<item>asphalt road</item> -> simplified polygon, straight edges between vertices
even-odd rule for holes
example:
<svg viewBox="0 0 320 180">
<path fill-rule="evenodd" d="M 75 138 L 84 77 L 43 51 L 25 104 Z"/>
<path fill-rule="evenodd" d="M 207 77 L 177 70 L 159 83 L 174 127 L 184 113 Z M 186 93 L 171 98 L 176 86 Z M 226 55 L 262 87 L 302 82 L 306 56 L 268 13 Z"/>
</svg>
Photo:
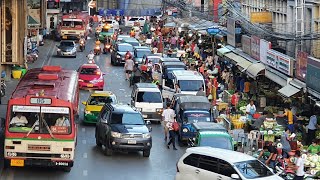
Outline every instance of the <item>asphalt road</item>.
<svg viewBox="0 0 320 180">
<path fill-rule="evenodd" d="M 170 180 L 174 179 L 177 161 L 185 151 L 185 148 L 177 146 L 178 150 L 167 149 L 163 139 L 163 130 L 160 124 L 153 124 L 152 127 L 153 146 L 151 150 L 151 154 L 149 158 L 142 157 L 142 153 L 115 153 L 110 157 L 104 156 L 102 151 L 95 146 L 95 139 L 94 134 L 95 130 L 95 126 L 86 126 L 81 123 L 83 116 L 83 108 L 82 101 L 86 101 L 89 96 L 90 92 L 81 90 L 80 95 L 80 100 L 79 104 L 81 104 L 80 121 L 78 125 L 78 144 L 76 150 L 76 155 L 74 167 L 69 173 L 58 169 L 38 168 L 11 168 L 3 170 L 0 179 L 3 180 L 52 180 L 56 179 L 63 180 L 71 180 L 75 179 L 79 180 L 92 179 L 107 179 L 130 180 Z M 110 64 L 110 55 L 103 54 L 95 57 L 95 61 L 106 74 L 105 79 L 105 90 L 110 90 L 116 94 L 120 102 L 128 104 L 130 100 L 131 87 L 129 89 L 129 84 L 125 79 L 123 67 L 119 66 L 115 67 Z M 77 52 L 77 58 L 64 58 L 56 57 L 56 48 L 57 42 L 50 41 L 46 41 L 45 46 L 40 47 L 40 58 L 33 64 L 29 64 L 29 68 L 40 67 L 44 65 L 61 65 L 63 68 L 77 70 L 81 64 L 84 64 L 87 60 L 86 56 L 95 44 L 93 39 L 88 39 L 85 52 Z M 7 83 L 8 87 L 8 93 L 4 100 L 8 99 L 18 81 L 14 80 Z M 2 105 L 0 108 L 1 112 L 5 112 L 6 106 Z M 1 117 L 4 117 L 4 113 L 1 113 Z"/>
</svg>

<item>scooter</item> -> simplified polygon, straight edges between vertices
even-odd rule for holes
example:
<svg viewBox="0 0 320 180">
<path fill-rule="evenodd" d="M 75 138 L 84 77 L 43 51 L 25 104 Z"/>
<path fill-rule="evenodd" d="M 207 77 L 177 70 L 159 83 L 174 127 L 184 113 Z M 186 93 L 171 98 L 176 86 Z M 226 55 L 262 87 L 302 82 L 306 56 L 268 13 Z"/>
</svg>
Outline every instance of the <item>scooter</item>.
<svg viewBox="0 0 320 180">
<path fill-rule="evenodd" d="M 101 53 L 101 47 L 97 45 L 96 46 L 94 50 L 94 54 L 96 55 L 100 55 Z"/>
<path fill-rule="evenodd" d="M 34 63 L 38 58 L 38 54 L 35 52 L 31 53 L 29 53 L 26 55 L 27 59 L 27 63 Z"/>
<path fill-rule="evenodd" d="M 109 51 L 110 53 L 111 45 L 107 43 L 107 44 L 104 45 L 104 49 L 103 50 L 104 54 L 107 54 Z"/>
<path fill-rule="evenodd" d="M 83 52 L 85 48 L 85 44 L 83 40 L 81 40 L 80 43 L 80 48 L 81 52 Z"/>
</svg>

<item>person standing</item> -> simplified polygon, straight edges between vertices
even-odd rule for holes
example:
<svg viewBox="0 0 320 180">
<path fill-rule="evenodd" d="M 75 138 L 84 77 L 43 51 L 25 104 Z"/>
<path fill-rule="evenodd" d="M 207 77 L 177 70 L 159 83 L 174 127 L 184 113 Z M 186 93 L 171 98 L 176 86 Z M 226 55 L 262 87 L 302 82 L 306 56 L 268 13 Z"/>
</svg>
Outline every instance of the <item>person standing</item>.
<svg viewBox="0 0 320 180">
<path fill-rule="evenodd" d="M 252 100 L 250 100 L 250 103 L 246 106 L 246 110 L 247 118 L 248 120 L 252 120 L 253 118 L 253 116 L 256 112 L 256 106 L 254 105 L 254 101 Z"/>
<path fill-rule="evenodd" d="M 173 127 L 173 122 L 168 122 L 167 125 L 167 127 L 169 131 L 169 141 L 167 145 L 167 148 L 170 149 L 170 145 L 172 144 L 173 148 L 173 150 L 177 150 L 175 146 L 175 131 Z"/>
<path fill-rule="evenodd" d="M 232 95 L 231 99 L 232 111 L 235 112 L 236 111 L 236 107 L 238 103 L 239 100 L 239 96 L 238 91 L 237 89 L 233 95 Z"/>
<path fill-rule="evenodd" d="M 126 60 L 124 67 L 126 75 L 126 80 L 129 80 L 131 76 L 131 74 L 133 70 L 134 64 L 134 60 L 133 62 L 132 58 L 130 58 Z"/>
<path fill-rule="evenodd" d="M 168 121 L 169 122 L 173 123 L 175 120 L 176 115 L 174 110 L 171 108 L 171 104 L 169 103 L 167 103 L 166 108 L 162 113 L 162 121 L 164 128 L 165 137 L 164 140 L 167 141 L 168 133 L 169 129 L 167 125 Z"/>
<path fill-rule="evenodd" d="M 296 173 L 294 179 L 295 180 L 303 180 L 304 178 L 304 173 L 305 175 L 304 168 L 304 161 L 301 157 L 301 151 L 299 150 L 298 149 L 295 153 L 296 158 L 297 158 L 295 162 L 296 168 L 295 166 Z"/>
<path fill-rule="evenodd" d="M 175 93 L 181 93 L 181 90 L 179 84 L 175 84 Z"/>
<path fill-rule="evenodd" d="M 288 125 L 287 126 L 291 133 L 295 132 L 294 131 L 294 125 L 293 114 L 291 110 L 287 107 L 286 107 L 284 111 L 286 111 L 283 113 L 285 114 L 279 115 L 274 114 L 275 118 L 278 117 L 282 117 L 286 116 L 287 117 L 287 121 Z"/>
<path fill-rule="evenodd" d="M 310 145 L 312 140 L 316 139 L 315 138 L 315 134 L 318 126 L 317 120 L 317 116 L 316 115 L 312 115 L 310 118 L 309 124 L 307 126 L 307 145 Z"/>
</svg>

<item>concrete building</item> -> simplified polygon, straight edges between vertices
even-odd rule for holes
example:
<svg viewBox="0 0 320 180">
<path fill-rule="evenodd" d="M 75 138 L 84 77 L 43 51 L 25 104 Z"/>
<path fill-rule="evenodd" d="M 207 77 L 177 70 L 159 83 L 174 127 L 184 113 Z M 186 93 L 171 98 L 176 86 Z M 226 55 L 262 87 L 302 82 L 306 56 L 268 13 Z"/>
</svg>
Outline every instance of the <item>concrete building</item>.
<svg viewBox="0 0 320 180">
<path fill-rule="evenodd" d="M 1 68 L 2 70 L 5 69 L 7 70 L 7 74 L 10 74 L 10 67 L 15 64 L 21 65 L 24 64 L 26 49 L 27 22 L 27 0 L 2 0 L 0 4 L 1 14 L 0 22 L 1 34 L 0 39 L 1 43 L 0 46 Z"/>
</svg>

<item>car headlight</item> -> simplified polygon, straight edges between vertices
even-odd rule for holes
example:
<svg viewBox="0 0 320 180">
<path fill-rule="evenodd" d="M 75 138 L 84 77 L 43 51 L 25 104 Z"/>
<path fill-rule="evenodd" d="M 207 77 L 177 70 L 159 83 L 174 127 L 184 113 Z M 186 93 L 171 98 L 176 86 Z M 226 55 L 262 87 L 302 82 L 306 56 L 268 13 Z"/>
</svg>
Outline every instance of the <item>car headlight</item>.
<svg viewBox="0 0 320 180">
<path fill-rule="evenodd" d="M 119 55 L 117 55 L 117 58 L 121 58 L 121 56 Z"/>
<path fill-rule="evenodd" d="M 115 138 L 121 138 L 121 133 L 111 131 L 111 136 Z"/>
<path fill-rule="evenodd" d="M 110 48 L 110 45 L 107 45 L 104 47 L 109 48 Z"/>
<path fill-rule="evenodd" d="M 78 79 L 78 82 L 85 82 L 81 79 Z"/>
<path fill-rule="evenodd" d="M 85 110 L 85 114 L 91 114 L 91 111 Z"/>
<path fill-rule="evenodd" d="M 145 135 L 144 133 L 142 137 L 145 138 L 151 138 L 151 134 L 149 133 L 145 133 Z"/>
<path fill-rule="evenodd" d="M 61 52 L 60 51 L 62 50 L 58 48 L 57 51 Z"/>
<path fill-rule="evenodd" d="M 141 112 L 142 110 L 142 108 L 136 108 L 137 110 Z"/>
<path fill-rule="evenodd" d="M 156 112 L 162 112 L 163 110 L 163 108 L 156 108 Z"/>
<path fill-rule="evenodd" d="M 101 79 L 97 80 L 93 80 L 90 82 L 95 83 L 103 82 L 103 80 Z"/>
<path fill-rule="evenodd" d="M 71 155 L 70 157 L 70 154 L 61 154 L 60 157 L 64 159 L 70 159 Z"/>
<path fill-rule="evenodd" d="M 185 133 L 189 131 L 188 130 L 187 128 L 183 128 L 183 130 L 181 130 Z"/>
<path fill-rule="evenodd" d="M 17 153 L 15 152 L 7 152 L 7 156 L 12 157 L 16 157 L 17 155 Z"/>
</svg>

